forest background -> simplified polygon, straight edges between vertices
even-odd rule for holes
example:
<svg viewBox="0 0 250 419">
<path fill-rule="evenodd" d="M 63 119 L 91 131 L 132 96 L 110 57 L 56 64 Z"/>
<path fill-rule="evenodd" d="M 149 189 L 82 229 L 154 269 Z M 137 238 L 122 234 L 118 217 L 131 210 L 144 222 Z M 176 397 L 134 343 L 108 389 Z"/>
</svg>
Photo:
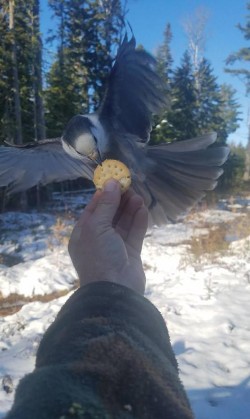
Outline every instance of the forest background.
<svg viewBox="0 0 250 419">
<path fill-rule="evenodd" d="M 73 115 L 90 112 L 97 109 L 104 93 L 107 76 L 112 66 L 117 49 L 121 43 L 125 33 L 128 5 L 126 0 L 47 0 L 53 18 L 52 26 L 46 36 L 42 36 L 40 30 L 40 0 L 0 0 L 0 144 L 7 142 L 18 144 L 50 138 L 60 137 L 67 122 Z M 236 98 L 236 90 L 229 84 L 219 84 L 212 63 L 206 58 L 204 46 L 205 38 L 206 14 L 200 10 L 193 19 L 186 20 L 185 29 L 188 39 L 188 49 L 183 51 L 183 56 L 179 65 L 175 64 L 171 53 L 172 30 L 170 21 L 166 23 L 163 39 L 156 52 L 157 68 L 167 87 L 170 106 L 154 119 L 154 126 L 151 138 L 152 143 L 167 142 L 183 140 L 211 131 L 216 131 L 218 136 L 217 143 L 225 144 L 229 136 L 238 128 L 241 117 L 240 106 Z M 225 167 L 225 173 L 217 191 L 227 193 L 235 193 L 249 190 L 250 168 L 250 133 L 247 145 L 231 144 L 231 155 Z M 246 94 L 250 94 L 250 48 L 244 46 L 238 51 L 232 51 L 225 64 L 225 71 L 241 77 L 245 85 Z M 250 2 L 246 2 L 246 23 L 237 25 L 244 42 L 250 42 Z M 73 187 L 71 182 L 63 183 L 63 189 Z"/>
</svg>

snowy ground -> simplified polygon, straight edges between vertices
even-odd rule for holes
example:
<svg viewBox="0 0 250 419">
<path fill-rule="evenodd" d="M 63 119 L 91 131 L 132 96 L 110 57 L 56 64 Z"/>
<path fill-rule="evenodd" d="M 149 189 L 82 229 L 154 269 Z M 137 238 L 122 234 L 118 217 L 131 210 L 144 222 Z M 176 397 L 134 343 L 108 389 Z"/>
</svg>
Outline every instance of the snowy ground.
<svg viewBox="0 0 250 419">
<path fill-rule="evenodd" d="M 153 230 L 146 237 L 143 250 L 143 259 L 147 277 L 146 295 L 160 310 L 168 325 L 174 350 L 177 356 L 183 381 L 197 419 L 248 419 L 250 415 L 250 199 L 231 202 L 221 201 L 219 208 L 192 213 L 185 222 Z M 7 213 L 0 216 L 0 307 L 8 308 L 22 303 L 29 298 L 32 302 L 24 304 L 17 313 L 0 317 L 0 418 L 4 417 L 13 400 L 14 392 L 6 393 L 2 386 L 2 378 L 10 376 L 14 389 L 22 376 L 33 369 L 37 347 L 44 332 L 70 294 L 55 299 L 75 286 L 76 277 L 67 254 L 67 242 L 74 220 L 62 211 L 60 216 L 49 213 Z M 67 208 L 80 208 L 88 198 L 67 196 Z M 59 194 L 56 198 L 56 208 L 64 209 Z M 48 302 L 35 301 L 45 295 L 49 295 Z"/>
</svg>

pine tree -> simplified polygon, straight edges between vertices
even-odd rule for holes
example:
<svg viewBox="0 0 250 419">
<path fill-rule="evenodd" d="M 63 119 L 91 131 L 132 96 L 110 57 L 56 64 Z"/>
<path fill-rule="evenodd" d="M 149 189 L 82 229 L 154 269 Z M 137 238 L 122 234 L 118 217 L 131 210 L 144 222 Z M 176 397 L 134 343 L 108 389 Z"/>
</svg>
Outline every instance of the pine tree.
<svg viewBox="0 0 250 419">
<path fill-rule="evenodd" d="M 199 89 L 197 92 L 197 112 L 195 116 L 199 134 L 202 134 L 206 132 L 213 131 L 217 132 L 217 142 L 225 144 L 229 134 L 233 132 L 238 128 L 239 114 L 239 105 L 235 98 L 236 91 L 229 85 L 224 84 L 220 86 L 217 82 L 217 80 L 213 73 L 212 65 L 204 58 L 200 64 L 198 71 Z"/>
<path fill-rule="evenodd" d="M 20 87 L 18 70 L 17 57 L 17 47 L 15 29 L 15 4 L 14 0 L 9 0 L 9 30 L 10 34 L 11 54 L 12 61 L 11 63 L 13 75 L 13 85 L 14 105 L 15 125 L 15 129 L 14 142 L 17 144 L 22 144 L 23 140 L 22 139 L 22 121 L 21 114 L 20 91 Z"/>
<path fill-rule="evenodd" d="M 224 192 L 237 193 L 242 186 L 243 182 L 243 178 L 245 167 L 246 149 L 240 143 L 239 145 L 231 144 L 230 147 L 230 154 L 228 159 L 223 166 L 224 175 L 220 178 L 217 190 Z"/>
<path fill-rule="evenodd" d="M 121 43 L 124 25 L 124 20 L 126 12 L 126 1 L 122 3 L 120 0 L 95 0 L 91 2 L 92 11 L 92 15 L 88 29 L 90 40 L 86 57 L 89 70 L 89 76 L 88 80 L 89 84 L 89 92 L 92 92 L 89 105 L 91 109 L 96 109 L 105 92 L 107 75 L 111 68 L 115 52 L 120 43 Z M 91 44 L 93 39 L 96 46 L 95 50 Z"/>
<path fill-rule="evenodd" d="M 10 95 L 10 89 L 12 77 L 12 68 L 11 47 L 9 33 L 9 16 L 8 3 L 4 2 L 0 0 L 0 142 L 5 140 L 12 141 L 14 136 L 13 127 L 13 123 L 10 116 L 12 112 L 12 103 Z"/>
<path fill-rule="evenodd" d="M 24 142 L 33 141 L 35 137 L 34 128 L 34 83 L 33 78 L 34 64 L 33 41 L 34 38 L 33 33 L 33 0 L 17 0 L 15 10 L 16 11 L 15 18 L 15 30 L 17 50 L 18 74 L 19 78 L 22 126 L 22 134 Z"/>
<path fill-rule="evenodd" d="M 223 143 L 226 143 L 228 136 L 239 128 L 239 121 L 241 120 L 240 115 L 241 114 L 240 110 L 240 106 L 235 97 L 237 92 L 231 85 L 225 84 L 220 85 L 220 104 L 218 118 L 219 116 L 219 126 L 215 127 L 215 129 L 218 135 L 218 140 Z"/>
<path fill-rule="evenodd" d="M 195 80 L 192 67 L 191 60 L 189 53 L 186 51 L 183 56 L 181 65 L 174 71 L 172 85 L 172 102 L 171 111 L 168 116 L 168 122 L 173 129 L 173 139 L 181 140 L 194 137 L 197 133 L 197 126 L 195 118 L 195 114 L 197 113 L 197 99 L 195 85 Z"/>
<path fill-rule="evenodd" d="M 56 59 L 52 66 L 47 78 L 48 86 L 46 94 L 47 116 L 49 135 L 59 135 L 64 127 L 67 120 L 77 113 L 84 113 L 94 110 L 103 96 L 106 78 L 112 64 L 112 52 L 120 41 L 123 24 L 123 9 L 120 1 L 116 0 L 59 0 L 50 0 L 50 5 L 59 22 L 57 37 L 59 41 Z"/>
<path fill-rule="evenodd" d="M 39 0 L 33 0 L 32 21 L 33 34 L 32 39 L 33 61 L 33 74 L 34 108 L 34 127 L 35 139 L 40 140 L 44 139 L 46 135 L 44 115 L 43 92 L 42 65 L 42 42 L 40 32 L 40 7 Z"/>
<path fill-rule="evenodd" d="M 157 124 L 152 134 L 152 143 L 169 142 L 176 140 L 182 140 L 193 137 L 197 134 L 197 126 L 195 118 L 197 111 L 197 97 L 195 85 L 195 79 L 193 73 L 193 69 L 189 53 L 186 51 L 183 56 L 180 66 L 173 70 L 172 76 L 170 80 L 170 106 L 161 116 L 161 120 Z"/>
<path fill-rule="evenodd" d="M 229 134 L 235 131 L 238 127 L 239 115 L 239 106 L 235 98 L 235 92 L 231 86 L 218 84 L 211 65 L 204 57 L 200 63 L 198 68 L 194 73 L 194 68 L 189 54 L 187 51 L 184 56 L 180 67 L 175 70 L 171 81 L 171 105 L 170 109 L 166 110 L 157 124 L 152 134 L 152 143 L 156 143 L 177 140 L 182 140 L 213 131 L 217 132 L 217 141 L 225 144 Z"/>
<path fill-rule="evenodd" d="M 207 59 L 203 58 L 198 67 L 196 75 L 196 79 L 198 80 L 198 87 L 196 90 L 196 109 L 195 118 L 197 129 L 200 134 L 204 133 L 208 131 L 217 131 L 223 123 L 221 116 L 220 108 L 222 104 L 220 90 L 220 88 L 213 73 L 213 69 Z"/>
<path fill-rule="evenodd" d="M 227 59 L 226 62 L 227 65 L 232 65 L 239 61 L 246 64 L 250 63 L 250 47 L 243 47 L 236 52 L 231 54 Z M 249 67 L 247 68 L 230 69 L 227 67 L 225 71 L 234 75 L 239 76 L 244 80 L 246 87 L 247 94 L 249 94 L 250 92 L 250 72 Z M 245 27 L 240 24 L 236 25 L 242 33 L 246 41 L 250 41 L 250 15 L 247 15 L 247 21 Z M 247 10 L 250 11 L 250 2 L 248 2 L 247 5 Z"/>
<path fill-rule="evenodd" d="M 156 54 L 157 66 L 158 73 L 163 81 L 165 82 L 166 86 L 170 84 L 170 82 L 173 70 L 172 71 L 173 60 L 170 45 L 173 37 L 170 23 L 167 23 L 164 33 L 164 37 L 163 42 L 159 47 Z"/>
<path fill-rule="evenodd" d="M 13 0 L 8 1 L 0 0 L 0 17 L 1 21 L 0 30 L 1 34 L 0 39 L 0 67 L 1 71 L 0 108 L 0 133 L 1 141 L 7 140 L 11 142 L 22 143 L 22 125 L 21 104 L 20 95 L 21 97 L 20 75 L 18 47 L 18 26 L 17 21 L 18 11 L 18 7 Z"/>
<path fill-rule="evenodd" d="M 157 71 L 159 75 L 164 83 L 166 87 L 166 94 L 168 94 L 168 98 L 169 104 L 166 109 L 164 109 L 160 115 L 154 116 L 154 128 L 151 134 L 151 144 L 155 144 L 165 142 L 170 142 L 174 135 L 173 132 L 173 127 L 168 123 L 169 114 L 171 111 L 172 92 L 173 60 L 171 52 L 172 31 L 169 23 L 167 23 L 164 33 L 163 43 L 159 47 L 156 54 L 157 66 Z"/>
<path fill-rule="evenodd" d="M 22 137 L 24 142 L 34 140 L 34 138 L 42 138 L 44 133 L 39 136 L 35 134 L 39 124 L 43 129 L 44 123 L 41 118 L 42 112 L 42 97 L 41 92 L 42 88 L 41 71 L 41 46 L 39 28 L 39 0 L 10 0 L 6 3 L 4 0 L 0 0 L 0 17 L 2 25 L 0 31 L 2 36 L 0 36 L 0 66 L 4 83 L 3 89 L 0 90 L 0 135 L 1 141 L 6 140 L 20 142 Z M 36 119 L 40 117 L 40 122 Z"/>
<path fill-rule="evenodd" d="M 70 59 L 70 55 L 68 37 L 68 21 L 69 17 L 68 0 L 49 0 L 49 4 L 58 23 L 57 32 L 52 34 L 48 39 L 48 42 L 54 42 L 56 38 L 58 40 L 57 53 L 54 61 L 47 76 L 47 83 L 48 87 L 45 93 L 46 107 L 46 122 L 48 129 L 48 134 L 51 138 L 60 135 L 68 119 L 81 111 L 79 104 L 79 98 L 74 90 L 75 83 L 73 78 L 75 70 L 74 65 Z"/>
</svg>

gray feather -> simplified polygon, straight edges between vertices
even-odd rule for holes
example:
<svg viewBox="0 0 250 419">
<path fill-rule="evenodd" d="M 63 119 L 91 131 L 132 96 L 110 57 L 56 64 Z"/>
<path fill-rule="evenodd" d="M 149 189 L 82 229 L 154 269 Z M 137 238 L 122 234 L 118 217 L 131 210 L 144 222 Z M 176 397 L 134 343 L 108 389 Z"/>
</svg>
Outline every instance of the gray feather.
<svg viewBox="0 0 250 419">
<path fill-rule="evenodd" d="M 182 141 L 172 141 L 174 142 L 168 144 L 168 151 L 175 151 L 179 152 L 192 151 L 204 149 L 211 145 L 216 141 L 217 137 L 217 136 L 216 132 L 211 132 L 206 134 L 198 136 L 194 138 Z M 165 150 L 165 144 L 163 144 L 157 146 L 159 150 L 162 146 Z"/>
<path fill-rule="evenodd" d="M 155 71 L 156 67 L 156 62 L 154 58 L 144 50 L 136 50 L 136 45 L 134 37 L 128 41 L 126 36 L 119 50 L 109 78 L 105 96 L 99 110 L 100 121 L 113 130 L 120 132 L 125 132 L 133 135 L 142 141 L 148 141 L 151 128 L 151 123 L 152 113 L 158 113 L 163 106 L 166 106 L 166 90 L 160 78 Z"/>
<path fill-rule="evenodd" d="M 64 180 L 75 179 L 81 177 L 92 179 L 93 175 L 93 170 L 87 158 L 81 160 L 75 159 L 65 153 L 60 140 L 57 139 L 53 140 L 46 140 L 21 146 L 13 147 L 0 147 L 0 187 L 8 186 L 10 194 L 26 190 L 38 184 L 44 185 L 53 182 L 59 182 Z"/>
<path fill-rule="evenodd" d="M 146 180 L 142 182 L 137 181 L 133 188 L 143 197 L 145 202 L 151 213 L 152 222 L 157 225 L 164 223 L 168 220 L 175 221 L 205 195 L 206 191 L 214 189 L 217 185 L 217 181 L 223 172 L 221 167 L 227 158 L 229 153 L 229 148 L 223 146 L 205 148 L 216 140 L 216 135 L 212 134 L 208 134 L 197 138 L 176 143 L 159 145 L 146 148 L 146 153 L 148 160 L 148 168 Z"/>
</svg>

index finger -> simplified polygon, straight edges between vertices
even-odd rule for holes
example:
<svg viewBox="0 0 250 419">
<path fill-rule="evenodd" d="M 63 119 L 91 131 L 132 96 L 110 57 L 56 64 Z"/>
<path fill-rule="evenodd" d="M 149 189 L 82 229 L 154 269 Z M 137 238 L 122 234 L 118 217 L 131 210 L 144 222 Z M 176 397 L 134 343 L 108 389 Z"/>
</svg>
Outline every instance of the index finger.
<svg viewBox="0 0 250 419">
<path fill-rule="evenodd" d="M 95 210 L 97 206 L 98 200 L 101 193 L 101 191 L 99 190 L 97 190 L 92 197 L 90 202 L 87 204 L 79 218 L 77 225 L 81 226 L 81 225 L 85 223 L 93 213 Z"/>
</svg>

